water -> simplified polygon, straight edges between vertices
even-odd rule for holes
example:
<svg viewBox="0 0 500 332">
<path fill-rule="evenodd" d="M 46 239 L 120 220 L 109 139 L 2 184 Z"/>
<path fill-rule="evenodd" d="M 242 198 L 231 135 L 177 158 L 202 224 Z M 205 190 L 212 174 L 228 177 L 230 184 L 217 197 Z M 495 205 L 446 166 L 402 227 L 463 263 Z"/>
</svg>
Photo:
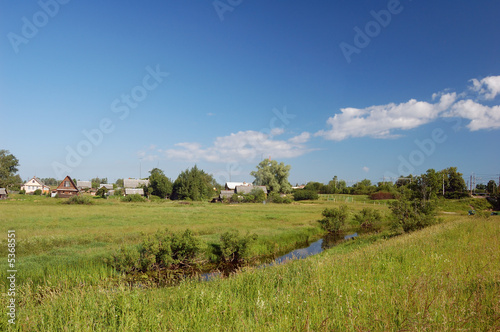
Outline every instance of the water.
<svg viewBox="0 0 500 332">
<path fill-rule="evenodd" d="M 306 247 L 296 249 L 288 253 L 278 257 L 274 259 L 271 263 L 267 263 L 256 266 L 259 268 L 264 268 L 269 266 L 281 264 L 293 260 L 304 259 L 313 255 L 319 254 L 325 250 L 330 248 L 342 241 L 353 239 L 359 235 L 356 233 L 344 236 L 344 237 L 336 235 L 328 235 L 321 239 L 312 243 Z M 202 274 L 200 277 L 201 280 L 206 281 L 223 276 L 226 276 L 236 271 L 237 267 L 233 268 L 235 269 L 222 272 L 211 272 Z"/>
</svg>

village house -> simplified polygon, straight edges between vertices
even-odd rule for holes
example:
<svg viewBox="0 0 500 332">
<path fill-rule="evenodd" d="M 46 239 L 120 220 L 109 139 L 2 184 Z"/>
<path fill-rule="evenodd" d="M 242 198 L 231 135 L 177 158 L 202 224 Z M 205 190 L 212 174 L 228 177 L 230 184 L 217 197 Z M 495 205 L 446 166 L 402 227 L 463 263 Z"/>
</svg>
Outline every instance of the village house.
<svg viewBox="0 0 500 332">
<path fill-rule="evenodd" d="M 59 185 L 56 190 L 58 197 L 62 198 L 66 198 L 79 195 L 80 191 L 72 179 L 68 176 L 66 176 L 62 182 Z"/>
<path fill-rule="evenodd" d="M 124 184 L 124 188 L 138 188 L 142 186 L 148 186 L 149 184 L 149 180 L 133 179 L 125 179 L 123 180 Z"/>
<path fill-rule="evenodd" d="M 256 189 L 260 189 L 267 195 L 268 191 L 266 186 L 254 186 L 253 184 L 245 182 L 227 182 L 225 185 L 225 190 L 221 190 L 221 192 L 219 198 L 222 200 L 231 198 L 234 194 L 242 195 L 245 194 L 249 194 L 252 190 Z"/>
<path fill-rule="evenodd" d="M 107 189 L 109 192 L 109 190 L 113 190 L 113 184 L 100 184 L 98 189 L 102 188 L 103 187 Z"/>
<path fill-rule="evenodd" d="M 142 196 L 144 196 L 144 190 L 141 188 L 125 188 L 124 190 L 125 196 L 136 194 L 138 194 Z"/>
<path fill-rule="evenodd" d="M 7 189 L 5 188 L 0 188 L 0 200 L 3 200 L 7 199 L 8 195 Z"/>
<path fill-rule="evenodd" d="M 80 191 L 85 190 L 92 188 L 92 186 L 91 181 L 85 181 L 77 180 L 76 183 L 77 181 L 76 185 L 77 187 Z"/>
<path fill-rule="evenodd" d="M 45 185 L 42 181 L 35 176 L 33 178 L 28 181 L 22 186 L 21 185 L 21 190 L 24 190 L 26 194 L 33 194 L 36 190 L 40 189 L 42 193 L 47 193 L 50 191 L 50 187 Z"/>
</svg>

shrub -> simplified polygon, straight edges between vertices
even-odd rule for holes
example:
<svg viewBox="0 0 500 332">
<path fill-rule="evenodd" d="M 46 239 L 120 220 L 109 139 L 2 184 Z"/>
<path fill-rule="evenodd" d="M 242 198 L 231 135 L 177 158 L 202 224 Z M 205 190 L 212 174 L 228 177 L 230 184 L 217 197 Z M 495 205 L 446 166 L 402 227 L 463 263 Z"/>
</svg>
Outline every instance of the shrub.
<svg viewBox="0 0 500 332">
<path fill-rule="evenodd" d="M 372 230 L 373 229 L 380 224 L 381 220 L 382 220 L 382 216 L 379 211 L 369 208 L 364 208 L 358 213 L 354 216 L 354 220 L 359 223 L 360 226 L 364 229 Z"/>
<path fill-rule="evenodd" d="M 25 195 L 26 193 L 27 192 L 23 189 L 24 190 L 20 190 L 19 193 L 21 195 Z"/>
<path fill-rule="evenodd" d="M 253 202 L 263 202 L 266 198 L 266 196 L 263 190 L 259 188 L 253 188 L 249 194 L 251 196 L 253 196 Z"/>
<path fill-rule="evenodd" d="M 41 195 L 42 194 L 42 190 L 40 189 L 36 189 L 33 194 L 34 195 Z"/>
<path fill-rule="evenodd" d="M 152 195 L 149 195 L 149 200 L 152 201 L 159 201 L 163 199 L 158 196 L 154 195 L 150 194 Z"/>
<path fill-rule="evenodd" d="M 121 198 L 121 201 L 126 202 L 145 202 L 145 198 L 139 194 L 130 194 L 132 195 L 128 195 Z"/>
<path fill-rule="evenodd" d="M 338 208 L 326 209 L 321 214 L 325 217 L 319 221 L 323 229 L 324 229 L 330 233 L 338 233 L 341 228 L 345 223 L 348 216 L 348 210 L 347 206 L 343 205 Z"/>
<path fill-rule="evenodd" d="M 96 196 L 98 196 L 102 198 L 106 198 L 106 193 L 107 195 L 108 189 L 106 187 L 102 187 L 98 189 L 96 193 Z"/>
<path fill-rule="evenodd" d="M 282 197 L 280 194 L 276 193 L 270 193 L 268 196 L 268 202 L 280 204 L 290 204 L 292 201 L 290 197 Z"/>
<path fill-rule="evenodd" d="M 239 263 L 243 261 L 247 258 L 248 250 L 250 243 L 257 239 L 257 235 L 253 234 L 253 235 L 240 236 L 238 231 L 234 230 L 223 233 L 220 238 L 221 242 L 221 248 L 220 260 L 227 263 Z"/>
<path fill-rule="evenodd" d="M 378 192 L 376 193 L 372 193 L 370 196 L 371 199 L 374 200 L 384 200 L 393 199 L 394 197 L 395 196 L 391 193 L 387 192 Z"/>
<path fill-rule="evenodd" d="M 67 200 L 62 202 L 64 204 L 80 204 L 91 205 L 95 203 L 87 196 L 81 195 L 76 195 L 78 196 L 73 196 L 68 199 Z"/>
<path fill-rule="evenodd" d="M 147 236 L 138 247 L 122 247 L 118 252 L 114 254 L 111 261 L 113 266 L 119 271 L 130 273 L 136 271 L 145 273 L 149 271 L 156 271 L 164 269 L 172 269 L 193 264 L 196 257 L 200 251 L 200 244 L 191 231 L 187 229 L 184 233 L 180 234 L 171 233 L 167 230 L 162 231 L 158 231 L 154 234 Z"/>
<path fill-rule="evenodd" d="M 239 195 L 235 193 L 235 194 L 232 195 L 230 199 L 230 202 L 237 203 L 241 202 L 242 200 L 242 199 Z"/>
<path fill-rule="evenodd" d="M 200 245 L 198 240 L 194 236 L 193 232 L 187 229 L 184 233 L 180 235 L 176 234 L 172 234 L 171 239 L 171 256 L 173 260 L 173 264 L 182 265 L 189 265 L 194 259 L 200 250 Z"/>
<path fill-rule="evenodd" d="M 319 197 L 319 195 L 315 192 L 311 190 L 307 190 L 301 189 L 302 190 L 297 190 L 293 193 L 295 202 L 296 201 L 305 200 L 317 200 Z"/>
<path fill-rule="evenodd" d="M 392 229 L 398 232 L 402 231 L 407 232 L 418 230 L 431 225 L 435 223 L 435 203 L 431 201 L 427 201 L 416 199 L 411 200 L 403 195 L 396 201 L 391 204 L 390 208 L 394 219 L 392 223 Z"/>
</svg>

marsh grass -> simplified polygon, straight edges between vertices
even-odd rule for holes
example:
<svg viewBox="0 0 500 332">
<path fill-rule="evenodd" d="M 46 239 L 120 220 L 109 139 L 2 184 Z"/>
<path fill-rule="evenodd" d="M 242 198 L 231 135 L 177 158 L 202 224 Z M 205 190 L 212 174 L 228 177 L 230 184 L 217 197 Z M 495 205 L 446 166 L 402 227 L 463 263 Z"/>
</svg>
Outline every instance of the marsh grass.
<svg viewBox="0 0 500 332">
<path fill-rule="evenodd" d="M 0 202 L 0 223 L 5 234 L 7 229 L 16 229 L 18 261 L 17 325 L 11 329 L 23 331 L 52 331 L 65 330 L 92 331 L 196 330 L 273 331 L 308 330 L 328 331 L 335 330 L 499 330 L 500 323 L 500 217 L 494 216 L 489 218 L 443 215 L 441 224 L 416 232 L 392 238 L 386 234 L 363 234 L 357 239 L 332 248 L 322 254 L 303 260 L 266 268 L 242 267 L 242 273 L 204 283 L 188 278 L 175 287 L 160 288 L 146 280 L 132 284 L 106 264 L 104 259 L 123 244 L 137 245 L 144 234 L 151 234 L 166 227 L 174 231 L 190 229 L 207 244 L 216 243 L 221 234 L 230 229 L 258 234 L 258 239 L 252 246 L 252 255 L 264 255 L 316 239 L 322 233 L 317 222 L 324 207 L 339 207 L 340 202 L 318 201 L 287 205 L 271 204 L 246 204 L 228 205 L 191 202 L 184 204 L 172 202 L 123 203 L 118 200 L 97 200 L 95 205 L 62 205 L 53 199 L 30 199 L 22 201 Z M 6 293 L 6 262 L 0 262 L 0 290 Z M 348 204 L 351 215 L 362 209 L 364 204 Z M 370 206 L 380 211 L 387 217 L 387 206 Z M 0 239 L 1 253 L 5 257 L 6 239 Z M 0 319 L 0 330 L 7 330 L 7 319 Z M 0 303 L 5 309 L 7 297 L 2 296 Z M 356 223 L 350 222 L 345 227 L 353 227 Z"/>
<path fill-rule="evenodd" d="M 485 331 L 498 329 L 500 321 L 500 223 L 492 218 L 485 220 L 462 217 L 456 220 L 387 240 L 370 236 L 335 247 L 322 254 L 310 258 L 264 269 L 248 268 L 233 277 L 205 282 L 187 280 L 173 288 L 156 288 L 128 287 L 103 281 L 96 284 L 84 283 L 75 288 L 66 282 L 41 285 L 25 284 L 19 296 L 20 303 L 17 330 L 53 331 L 64 330 L 138 331 L 151 330 L 159 331 L 176 330 L 202 331 L 213 330 L 247 331 L 338 330 L 426 330 L 430 331 L 461 330 Z"/>
</svg>

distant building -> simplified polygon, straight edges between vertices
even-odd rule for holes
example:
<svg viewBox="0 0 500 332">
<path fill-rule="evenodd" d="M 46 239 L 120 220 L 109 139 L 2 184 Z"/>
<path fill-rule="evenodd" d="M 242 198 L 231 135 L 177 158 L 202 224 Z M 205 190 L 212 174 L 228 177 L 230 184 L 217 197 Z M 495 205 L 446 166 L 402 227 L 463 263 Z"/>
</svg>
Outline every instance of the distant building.
<svg viewBox="0 0 500 332">
<path fill-rule="evenodd" d="M 141 188 L 125 188 L 124 190 L 125 192 L 125 196 L 136 194 L 138 194 L 142 196 L 144 196 L 144 190 Z"/>
<path fill-rule="evenodd" d="M 244 182 L 228 182 L 225 186 L 226 190 L 221 190 L 221 192 L 219 198 L 223 200 L 231 198 L 234 194 L 242 195 L 245 194 L 249 194 L 252 190 L 256 189 L 260 189 L 261 190 L 267 195 L 268 191 L 266 186 L 255 186 L 252 184 Z M 234 188 L 232 189 L 227 189 L 229 188 Z"/>
<path fill-rule="evenodd" d="M 226 199 L 230 199 L 235 193 L 235 191 L 233 190 L 221 190 L 220 196 L 219 196 L 221 200 Z"/>
<path fill-rule="evenodd" d="M 7 199 L 8 195 L 7 189 L 5 188 L 0 188 L 0 200 L 3 200 Z"/>
<path fill-rule="evenodd" d="M 124 179 L 124 188 L 138 188 L 142 186 L 148 186 L 149 184 L 149 180 L 133 179 Z"/>
<path fill-rule="evenodd" d="M 77 180 L 77 181 L 76 185 L 79 190 L 84 190 L 92 188 L 92 184 L 91 181 L 83 181 Z"/>
<path fill-rule="evenodd" d="M 267 188 L 266 186 L 256 186 L 251 185 L 247 186 L 237 186 L 235 189 L 235 193 L 240 194 L 249 194 L 252 190 L 256 189 L 260 189 L 266 194 L 268 193 Z"/>
<path fill-rule="evenodd" d="M 56 190 L 58 197 L 65 198 L 66 198 L 79 195 L 80 191 L 73 181 L 69 176 L 66 176 L 64 180 L 60 183 Z"/>
<path fill-rule="evenodd" d="M 100 184 L 99 189 L 103 187 L 105 187 L 109 192 L 109 190 L 113 190 L 113 184 Z"/>
<path fill-rule="evenodd" d="M 225 185 L 225 189 L 228 190 L 235 190 L 237 186 L 252 186 L 252 183 L 242 182 L 227 182 Z"/>
<path fill-rule="evenodd" d="M 24 190 L 27 194 L 31 194 L 38 190 L 38 189 L 42 191 L 42 193 L 47 193 L 50 191 L 50 187 L 45 185 L 41 180 L 34 176 L 33 178 L 28 181 L 22 186 L 21 185 L 21 190 Z"/>
</svg>

